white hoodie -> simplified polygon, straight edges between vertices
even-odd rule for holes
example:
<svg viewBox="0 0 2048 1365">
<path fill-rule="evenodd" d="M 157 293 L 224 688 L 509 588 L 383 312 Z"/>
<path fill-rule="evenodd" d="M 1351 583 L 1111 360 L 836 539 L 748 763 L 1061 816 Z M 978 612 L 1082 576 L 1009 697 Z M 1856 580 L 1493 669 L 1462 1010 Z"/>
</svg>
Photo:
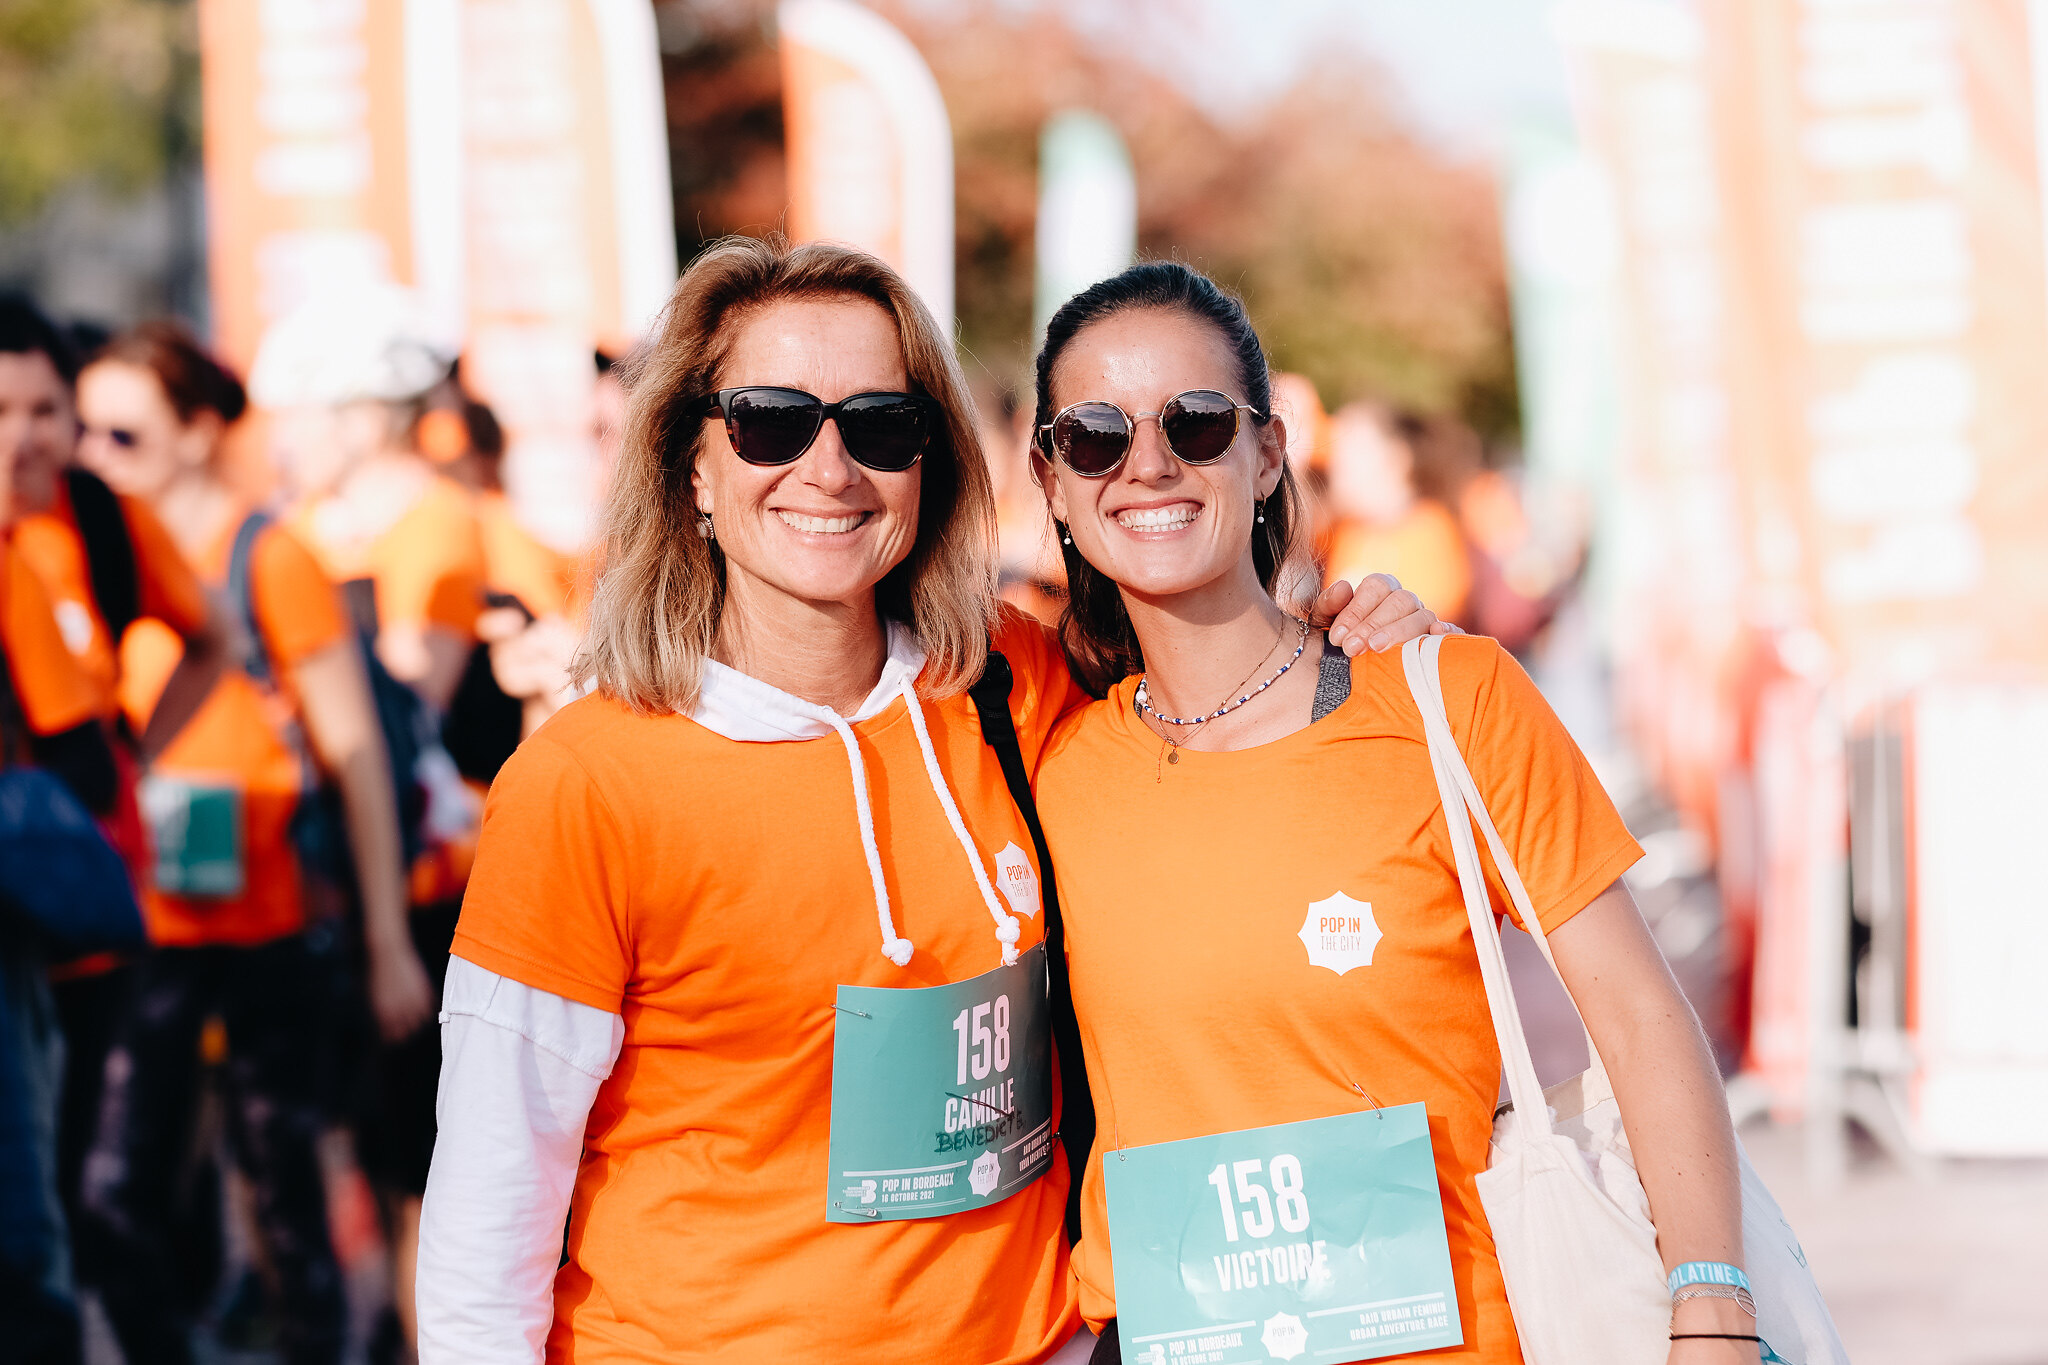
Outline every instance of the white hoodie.
<svg viewBox="0 0 2048 1365">
<path fill-rule="evenodd" d="M 437 1103 L 438 1134 L 422 1214 L 416 1285 L 421 1365 L 521 1365 L 542 1360 L 553 1313 L 552 1290 L 589 1113 L 624 1044 L 623 1017 L 504 977 L 457 955 L 449 963 L 440 1016 L 443 1056 Z M 852 728 L 905 698 L 930 779 L 995 925 L 1005 964 L 1015 963 L 1021 926 L 1001 904 L 942 775 L 913 685 L 926 660 L 922 646 L 906 627 L 890 625 L 888 656 L 876 686 L 850 717 L 802 700 L 723 665 L 707 660 L 702 693 L 690 719 L 729 740 L 764 743 L 802 741 L 837 734 L 845 746 L 865 855 L 872 879 L 882 953 L 900 966 L 910 962 L 915 946 L 895 933 L 874 827 L 864 767 Z"/>
</svg>

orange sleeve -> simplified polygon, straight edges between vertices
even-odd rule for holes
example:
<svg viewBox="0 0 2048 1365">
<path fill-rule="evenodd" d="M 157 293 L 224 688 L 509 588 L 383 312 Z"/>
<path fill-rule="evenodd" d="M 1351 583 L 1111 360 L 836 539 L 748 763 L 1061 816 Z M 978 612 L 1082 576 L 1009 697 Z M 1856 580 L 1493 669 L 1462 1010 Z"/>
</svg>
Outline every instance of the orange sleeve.
<svg viewBox="0 0 2048 1365">
<path fill-rule="evenodd" d="M 1581 910 L 1643 855 L 1578 746 L 1518 662 L 1494 641 L 1483 637 L 1448 637 L 1441 656 L 1446 709 L 1468 766 L 1546 931 L 1553 931 Z M 1481 850 L 1498 905 L 1520 924 L 1509 904 L 1481 839 Z"/>
<path fill-rule="evenodd" d="M 63 641 L 47 594 L 32 569 L 4 542 L 0 542 L 0 639 L 4 641 L 11 680 L 29 728 L 42 737 L 59 733 L 92 719 L 99 712 L 99 694 Z"/>
<path fill-rule="evenodd" d="M 518 748 L 490 787 L 475 863 L 466 890 L 452 951 L 501 976 L 613 1013 L 620 1012 L 633 961 L 628 918 L 628 857 L 615 816 L 574 752 L 541 731 Z"/>
<path fill-rule="evenodd" d="M 1073 680 L 1065 658 L 1050 628 L 1025 612 L 1009 604 L 1000 604 L 997 626 L 992 634 L 992 647 L 1003 653 L 1010 663 L 1014 679 L 1010 701 L 1025 759 L 1034 768 L 1053 728 L 1064 714 L 1091 700 Z"/>
<path fill-rule="evenodd" d="M 122 497 L 120 501 L 136 557 L 139 593 L 139 615 L 160 620 L 184 637 L 203 629 L 209 614 L 208 600 L 199 579 L 151 509 L 139 499 Z"/>
<path fill-rule="evenodd" d="M 436 491 L 433 515 L 406 519 L 396 529 L 376 573 L 380 622 L 385 625 L 433 625 L 470 637 L 481 612 L 485 581 L 484 556 L 478 527 L 465 495 L 453 489 Z"/>
<path fill-rule="evenodd" d="M 290 533 L 273 524 L 266 529 L 253 548 L 250 576 L 256 618 L 269 656 L 279 667 L 288 667 L 346 637 L 348 628 L 335 587 L 321 569 L 310 551 Z"/>
</svg>

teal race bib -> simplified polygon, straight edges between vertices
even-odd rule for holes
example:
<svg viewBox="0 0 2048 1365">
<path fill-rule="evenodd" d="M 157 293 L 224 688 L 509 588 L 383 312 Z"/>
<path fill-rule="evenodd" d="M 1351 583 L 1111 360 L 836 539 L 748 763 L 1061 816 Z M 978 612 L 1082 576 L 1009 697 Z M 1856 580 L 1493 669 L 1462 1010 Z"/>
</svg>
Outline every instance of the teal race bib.
<svg viewBox="0 0 2048 1365">
<path fill-rule="evenodd" d="M 243 852 L 243 796 L 240 786 L 227 779 L 210 781 L 152 773 L 137 785 L 138 804 L 152 840 L 154 886 L 165 893 L 187 897 L 224 898 L 240 896 L 245 888 Z"/>
<path fill-rule="evenodd" d="M 942 1216 L 1001 1202 L 1050 1169 L 1056 1144 L 1051 1121 L 1051 1051 L 1046 948 L 1040 944 L 1020 954 L 1018 962 L 964 982 L 917 990 L 842 986 L 837 990 L 826 1216 L 831 1222 L 860 1223 Z"/>
<path fill-rule="evenodd" d="M 1463 1339 L 1424 1104 L 1415 1104 L 1108 1152 L 1103 1155 L 1120 1337 L 1125 1365 L 1263 1365 L 1268 1361 L 1352 1362 L 1461 1344 Z"/>
</svg>

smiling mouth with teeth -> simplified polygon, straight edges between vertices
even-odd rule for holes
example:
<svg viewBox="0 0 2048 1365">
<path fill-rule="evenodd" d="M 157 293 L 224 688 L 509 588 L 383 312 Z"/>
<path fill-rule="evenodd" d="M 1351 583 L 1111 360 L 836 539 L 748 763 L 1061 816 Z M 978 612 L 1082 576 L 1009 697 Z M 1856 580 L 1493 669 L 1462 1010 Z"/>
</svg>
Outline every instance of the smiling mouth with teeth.
<svg viewBox="0 0 2048 1365">
<path fill-rule="evenodd" d="M 838 534 L 852 531 L 865 523 L 870 514 L 864 512 L 830 517 L 812 516 L 779 509 L 776 514 L 785 524 L 799 531 L 820 534 Z"/>
<path fill-rule="evenodd" d="M 1191 524 L 1200 515 L 1201 507 L 1183 504 L 1171 507 L 1148 509 L 1129 509 L 1115 514 L 1115 520 L 1125 529 L 1141 531 L 1171 531 L 1181 529 Z"/>
</svg>

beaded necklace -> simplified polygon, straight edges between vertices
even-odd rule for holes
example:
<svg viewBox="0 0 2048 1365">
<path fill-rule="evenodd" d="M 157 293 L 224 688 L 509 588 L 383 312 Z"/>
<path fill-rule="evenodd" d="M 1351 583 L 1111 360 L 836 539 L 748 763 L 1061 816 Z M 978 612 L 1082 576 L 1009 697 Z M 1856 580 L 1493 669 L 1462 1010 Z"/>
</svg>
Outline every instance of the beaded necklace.
<svg viewBox="0 0 2048 1365">
<path fill-rule="evenodd" d="M 1141 677 L 1133 697 L 1133 710 L 1141 716 L 1149 714 L 1163 725 L 1182 727 L 1199 727 L 1234 711 L 1280 680 L 1300 658 L 1305 651 L 1309 630 L 1308 621 L 1296 618 L 1299 634 L 1296 650 L 1274 673 L 1255 687 L 1207 714 L 1193 718 L 1181 718 L 1164 715 L 1153 706 L 1149 697 L 1149 675 Z M 1177 764 L 1180 747 L 1187 737 L 1177 740 L 1169 735 L 1162 735 L 1170 750 L 1167 762 Z"/>
</svg>

